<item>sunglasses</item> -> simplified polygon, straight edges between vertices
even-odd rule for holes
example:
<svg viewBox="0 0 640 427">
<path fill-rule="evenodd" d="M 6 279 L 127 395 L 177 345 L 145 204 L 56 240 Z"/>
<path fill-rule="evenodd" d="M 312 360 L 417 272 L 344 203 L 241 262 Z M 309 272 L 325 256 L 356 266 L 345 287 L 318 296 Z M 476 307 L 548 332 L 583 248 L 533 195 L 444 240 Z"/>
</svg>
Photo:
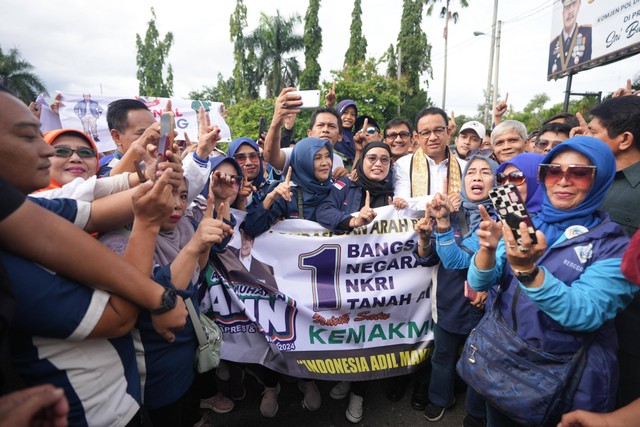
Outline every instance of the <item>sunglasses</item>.
<svg viewBox="0 0 640 427">
<path fill-rule="evenodd" d="M 81 147 L 74 149 L 68 147 L 60 146 L 56 146 L 54 149 L 56 157 L 63 157 L 67 158 L 72 157 L 75 152 L 81 158 L 92 158 L 96 157 L 97 153 L 93 148 L 85 147 Z"/>
<path fill-rule="evenodd" d="M 554 185 L 562 179 L 562 178 L 573 183 L 578 186 L 586 187 L 591 185 L 596 173 L 596 166 L 590 165 L 569 165 L 563 170 L 561 166 L 557 164 L 540 164 L 538 171 L 538 180 L 547 186 Z"/>
<path fill-rule="evenodd" d="M 489 157 L 493 157 L 494 152 L 492 148 L 488 148 L 486 149 L 477 149 L 471 150 L 467 153 L 467 157 L 469 158 L 473 156 Z"/>
<path fill-rule="evenodd" d="M 546 149 L 549 145 L 551 145 L 550 147 L 551 149 L 562 143 L 564 141 L 554 140 L 538 139 L 535 143 L 536 147 L 542 150 Z"/>
<path fill-rule="evenodd" d="M 523 184 L 526 180 L 524 173 L 520 171 L 513 171 L 508 174 L 502 173 L 498 173 L 496 176 L 496 181 L 498 185 L 503 185 L 509 182 L 514 184 L 519 185 Z"/>
<path fill-rule="evenodd" d="M 377 130 L 377 128 L 373 127 L 368 127 L 366 130 L 367 133 L 370 134 L 374 134 Z"/>
<path fill-rule="evenodd" d="M 379 160 L 382 165 L 388 165 L 390 162 L 390 157 L 388 156 L 380 156 L 373 154 L 371 155 L 366 155 L 365 158 L 368 161 L 373 164 L 376 164 Z"/>
<path fill-rule="evenodd" d="M 260 158 L 260 155 L 256 152 L 252 152 L 248 154 L 236 154 L 233 156 L 235 160 L 239 163 L 243 163 L 247 161 L 247 159 L 248 159 L 253 162 L 254 162 Z"/>
</svg>

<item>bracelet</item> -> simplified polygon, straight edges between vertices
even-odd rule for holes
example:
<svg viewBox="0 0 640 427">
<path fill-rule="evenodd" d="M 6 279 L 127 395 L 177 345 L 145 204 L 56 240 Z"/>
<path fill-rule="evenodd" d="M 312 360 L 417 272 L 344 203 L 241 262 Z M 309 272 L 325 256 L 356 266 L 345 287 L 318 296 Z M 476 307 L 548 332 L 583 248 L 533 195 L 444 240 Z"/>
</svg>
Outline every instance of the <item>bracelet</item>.
<svg viewBox="0 0 640 427">
<path fill-rule="evenodd" d="M 431 241 L 429 241 L 429 243 L 427 245 L 423 246 L 419 244 L 419 241 L 417 244 L 418 248 L 423 249 L 421 250 L 427 251 L 431 246 Z"/>
</svg>

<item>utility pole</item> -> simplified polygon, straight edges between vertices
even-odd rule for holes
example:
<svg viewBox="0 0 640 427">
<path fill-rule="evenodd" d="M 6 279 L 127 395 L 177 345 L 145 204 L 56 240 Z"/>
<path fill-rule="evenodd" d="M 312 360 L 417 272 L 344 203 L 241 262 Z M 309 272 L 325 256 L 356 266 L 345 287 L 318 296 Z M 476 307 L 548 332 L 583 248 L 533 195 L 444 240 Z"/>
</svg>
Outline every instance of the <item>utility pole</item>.
<svg viewBox="0 0 640 427">
<path fill-rule="evenodd" d="M 492 26 L 491 45 L 489 63 L 489 67 L 485 97 L 486 97 L 484 120 L 485 126 L 490 127 L 491 123 L 489 123 L 489 110 L 492 110 L 494 105 L 491 103 L 491 99 L 490 94 L 492 93 L 491 89 L 492 77 L 492 73 L 494 66 L 494 57 L 496 34 L 497 13 L 498 7 L 498 0 L 494 0 L 494 4 Z"/>
<path fill-rule="evenodd" d="M 497 26 L 497 35 L 495 39 L 495 49 L 496 53 L 495 62 L 494 80 L 493 89 L 492 100 L 492 104 L 494 107 L 497 101 L 497 97 L 499 78 L 499 71 L 500 49 L 501 25 L 501 21 L 498 21 Z"/>
</svg>

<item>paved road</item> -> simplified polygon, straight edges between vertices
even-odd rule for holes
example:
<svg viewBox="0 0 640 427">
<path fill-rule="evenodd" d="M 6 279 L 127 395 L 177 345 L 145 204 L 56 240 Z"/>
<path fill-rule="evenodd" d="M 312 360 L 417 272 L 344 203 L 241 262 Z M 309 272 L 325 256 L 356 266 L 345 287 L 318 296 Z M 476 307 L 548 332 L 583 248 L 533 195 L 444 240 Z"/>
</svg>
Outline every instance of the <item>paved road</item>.
<svg viewBox="0 0 640 427">
<path fill-rule="evenodd" d="M 262 388 L 253 377 L 247 376 L 245 383 L 247 387 L 247 395 L 245 399 L 236 403 L 234 410 L 227 414 L 212 414 L 215 427 L 282 426 L 318 426 L 327 427 L 356 426 L 345 419 L 344 413 L 348 403 L 348 398 L 341 400 L 334 400 L 329 397 L 329 392 L 335 383 L 317 381 L 323 399 L 321 409 L 312 413 L 301 406 L 302 394 L 297 388 L 297 384 L 281 382 L 282 389 L 279 398 L 279 410 L 274 419 L 267 419 L 261 416 L 259 409 Z M 357 425 L 362 427 L 377 426 L 425 426 L 440 427 L 461 426 L 465 414 L 464 407 L 464 395 L 457 396 L 457 403 L 452 409 L 447 411 L 441 421 L 433 423 L 426 420 L 422 412 L 414 410 L 410 407 L 411 386 L 409 386 L 402 400 L 395 402 L 389 401 L 385 396 L 381 381 L 371 382 L 364 401 L 364 419 Z"/>
</svg>

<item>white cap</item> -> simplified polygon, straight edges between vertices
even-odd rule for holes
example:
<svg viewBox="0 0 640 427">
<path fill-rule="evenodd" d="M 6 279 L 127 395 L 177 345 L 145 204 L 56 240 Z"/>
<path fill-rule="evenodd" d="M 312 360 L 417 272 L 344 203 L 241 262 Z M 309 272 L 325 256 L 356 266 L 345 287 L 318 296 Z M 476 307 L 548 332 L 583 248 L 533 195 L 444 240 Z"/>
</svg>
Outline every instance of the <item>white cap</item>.
<svg viewBox="0 0 640 427">
<path fill-rule="evenodd" d="M 470 129 L 477 133 L 477 134 L 481 141 L 483 140 L 486 134 L 486 130 L 485 126 L 481 123 L 477 121 L 469 121 L 471 122 L 467 122 L 461 127 L 460 132 L 461 133 L 466 130 Z"/>
</svg>

